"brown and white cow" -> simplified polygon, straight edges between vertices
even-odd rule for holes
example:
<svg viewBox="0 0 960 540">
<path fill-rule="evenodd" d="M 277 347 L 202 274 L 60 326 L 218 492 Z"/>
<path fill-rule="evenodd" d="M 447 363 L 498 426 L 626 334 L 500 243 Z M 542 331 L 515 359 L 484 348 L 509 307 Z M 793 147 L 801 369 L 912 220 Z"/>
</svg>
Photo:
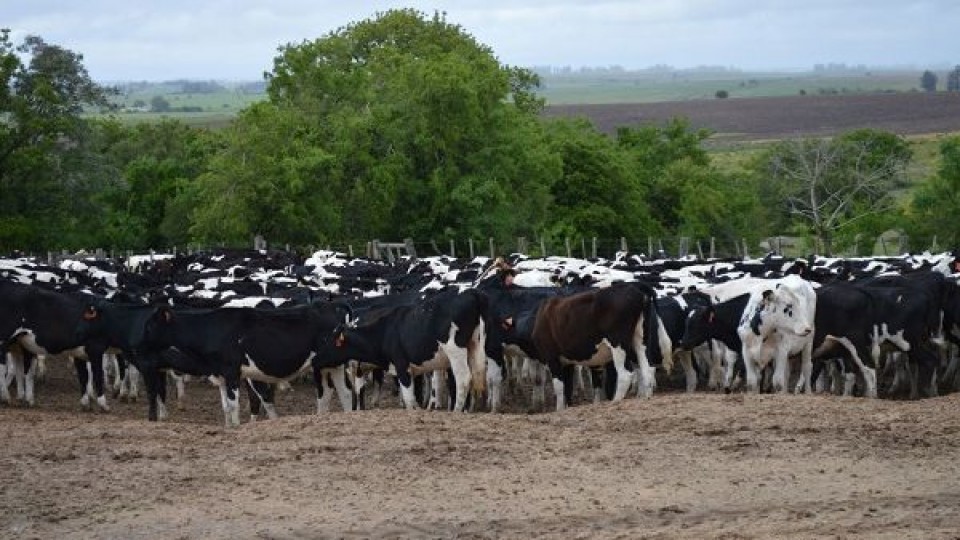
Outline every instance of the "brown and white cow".
<svg viewBox="0 0 960 540">
<path fill-rule="evenodd" d="M 572 392 L 571 384 L 574 365 L 598 367 L 613 361 L 617 374 L 617 384 L 614 401 L 622 399 L 630 387 L 633 368 L 639 367 L 640 396 L 651 396 L 655 382 L 653 365 L 660 365 L 665 357 L 661 351 L 654 291 L 648 286 L 636 283 L 616 283 L 609 287 L 586 291 L 571 296 L 551 298 L 544 301 L 539 308 L 533 332 L 533 339 L 539 358 L 550 369 L 557 401 L 557 411 L 565 408 Z"/>
</svg>

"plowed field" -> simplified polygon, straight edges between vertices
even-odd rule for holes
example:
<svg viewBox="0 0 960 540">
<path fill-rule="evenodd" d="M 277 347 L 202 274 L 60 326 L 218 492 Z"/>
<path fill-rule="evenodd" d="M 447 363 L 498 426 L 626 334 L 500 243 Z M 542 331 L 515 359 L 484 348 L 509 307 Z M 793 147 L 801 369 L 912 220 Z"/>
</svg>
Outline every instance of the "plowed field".
<svg viewBox="0 0 960 540">
<path fill-rule="evenodd" d="M 642 124 L 660 124 L 674 117 L 686 117 L 694 127 L 711 129 L 719 139 L 742 140 L 775 139 L 802 136 L 825 136 L 860 128 L 871 128 L 890 131 L 903 135 L 960 132 L 960 93 L 913 93 L 720 99 L 634 104 L 552 106 L 545 110 L 545 116 L 581 116 L 589 118 L 602 131 L 613 133 L 618 126 Z"/>
</svg>

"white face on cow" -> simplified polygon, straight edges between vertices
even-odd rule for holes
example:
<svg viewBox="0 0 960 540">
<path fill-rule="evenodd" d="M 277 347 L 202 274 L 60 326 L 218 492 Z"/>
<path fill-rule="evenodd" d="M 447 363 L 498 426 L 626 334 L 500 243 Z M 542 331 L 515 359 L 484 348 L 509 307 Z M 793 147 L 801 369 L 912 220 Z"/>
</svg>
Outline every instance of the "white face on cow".
<svg viewBox="0 0 960 540">
<path fill-rule="evenodd" d="M 814 306 L 802 291 L 797 291 L 788 286 L 778 285 L 774 288 L 766 290 L 745 310 L 743 323 L 748 324 L 753 332 L 758 335 L 766 335 L 771 332 L 778 331 L 803 337 L 813 333 Z"/>
</svg>

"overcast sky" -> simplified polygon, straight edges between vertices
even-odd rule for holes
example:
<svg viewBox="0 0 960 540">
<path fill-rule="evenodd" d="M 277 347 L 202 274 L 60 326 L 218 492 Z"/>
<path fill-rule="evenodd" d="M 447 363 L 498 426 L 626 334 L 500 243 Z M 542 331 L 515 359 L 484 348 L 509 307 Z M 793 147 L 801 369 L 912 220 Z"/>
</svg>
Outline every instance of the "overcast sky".
<svg viewBox="0 0 960 540">
<path fill-rule="evenodd" d="M 91 75 L 98 81 L 192 79 L 257 80 L 269 69 L 279 45 L 316 39 L 341 26 L 392 8 L 411 7 L 429 14 L 444 10 L 449 22 L 458 24 L 494 51 L 502 63 L 514 65 L 595 66 L 616 65 L 636 69 L 664 63 L 679 68 L 716 65 L 753 69 L 809 70 L 814 64 L 835 62 L 873 66 L 912 65 L 921 68 L 959 64 L 960 0 L 646 0 L 622 1 L 554 0 L 446 0 L 368 1 L 334 0 L 0 0 L 0 27 L 10 27 L 15 44 L 30 33 L 81 54 Z"/>
</svg>

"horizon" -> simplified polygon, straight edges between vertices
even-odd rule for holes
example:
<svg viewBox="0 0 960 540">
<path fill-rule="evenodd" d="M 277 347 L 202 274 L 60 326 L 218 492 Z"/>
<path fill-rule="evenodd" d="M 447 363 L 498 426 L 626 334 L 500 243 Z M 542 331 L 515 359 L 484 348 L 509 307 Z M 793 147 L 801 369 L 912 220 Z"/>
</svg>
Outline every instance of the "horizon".
<svg viewBox="0 0 960 540">
<path fill-rule="evenodd" d="M 746 73 L 806 71 L 819 64 L 846 64 L 850 66 L 909 66 L 921 70 L 956 64 L 953 21 L 960 20 L 960 2 L 945 0 L 809 0 L 801 6 L 787 0 L 772 0 L 761 3 L 750 0 L 531 0 L 522 6 L 500 0 L 375 0 L 347 3 L 319 0 L 240 0 L 197 3 L 180 0 L 125 2 L 118 0 L 91 0 L 79 3 L 56 0 L 38 0 L 6 5 L 3 26 L 10 28 L 14 44 L 31 34 L 82 55 L 92 79 L 103 81 L 148 81 L 193 80 L 257 81 L 271 69 L 278 47 L 318 39 L 353 22 L 369 19 L 388 9 L 412 8 L 426 15 L 438 13 L 489 48 L 502 64 L 517 66 L 621 66 L 628 72 L 667 64 L 685 70 L 703 66 L 735 66 Z"/>
</svg>

